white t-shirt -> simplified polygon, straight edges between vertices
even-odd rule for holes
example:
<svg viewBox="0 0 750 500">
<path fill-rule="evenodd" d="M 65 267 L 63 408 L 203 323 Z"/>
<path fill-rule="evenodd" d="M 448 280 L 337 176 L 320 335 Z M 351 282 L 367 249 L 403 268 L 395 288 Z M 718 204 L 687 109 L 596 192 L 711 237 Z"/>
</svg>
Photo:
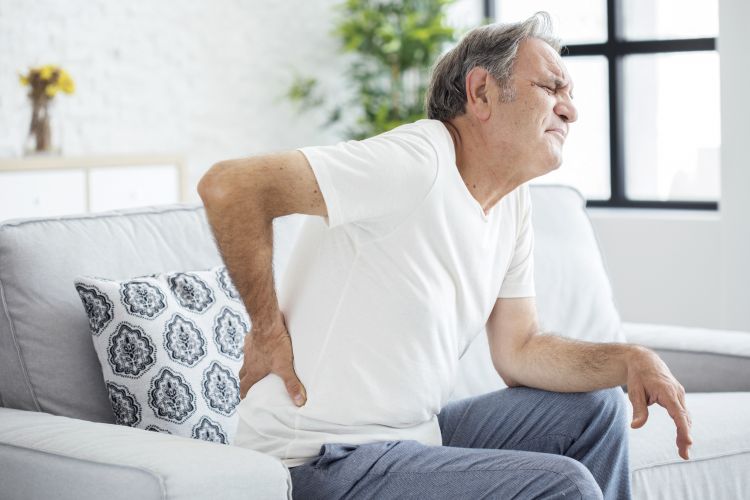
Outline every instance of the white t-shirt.
<svg viewBox="0 0 750 500">
<path fill-rule="evenodd" d="M 487 216 L 465 185 L 455 163 L 454 146 L 447 128 L 437 120 L 420 120 L 366 140 L 343 142 L 333 146 L 301 148 L 316 176 L 329 213 L 328 218 L 310 217 L 305 221 L 279 287 L 279 304 L 292 340 L 296 371 L 309 396 L 304 407 L 295 407 L 279 376 L 271 374 L 253 386 L 238 407 L 240 417 L 234 444 L 276 456 L 291 468 L 317 456 L 323 443 L 359 443 L 412 439 L 428 445 L 442 445 L 437 416 L 452 392 L 458 361 L 472 339 L 483 330 L 497 297 L 528 297 L 534 294 L 530 195 L 524 184 L 498 202 Z"/>
</svg>

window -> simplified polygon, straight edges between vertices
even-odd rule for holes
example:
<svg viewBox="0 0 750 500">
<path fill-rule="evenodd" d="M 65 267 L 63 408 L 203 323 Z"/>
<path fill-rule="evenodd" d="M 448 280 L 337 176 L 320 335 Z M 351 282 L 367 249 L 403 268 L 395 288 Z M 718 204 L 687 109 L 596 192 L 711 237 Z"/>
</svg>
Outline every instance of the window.
<svg viewBox="0 0 750 500">
<path fill-rule="evenodd" d="M 483 0 L 484 17 L 502 22 L 521 21 L 540 9 L 551 13 L 557 35 L 563 40 L 565 62 L 575 82 L 579 121 L 572 127 L 565 148 L 565 159 L 561 168 L 541 178 L 539 182 L 558 182 L 574 185 L 588 198 L 588 206 L 717 209 L 719 197 L 720 134 L 719 59 L 716 44 L 718 29 L 718 0 L 565 0 Z"/>
</svg>

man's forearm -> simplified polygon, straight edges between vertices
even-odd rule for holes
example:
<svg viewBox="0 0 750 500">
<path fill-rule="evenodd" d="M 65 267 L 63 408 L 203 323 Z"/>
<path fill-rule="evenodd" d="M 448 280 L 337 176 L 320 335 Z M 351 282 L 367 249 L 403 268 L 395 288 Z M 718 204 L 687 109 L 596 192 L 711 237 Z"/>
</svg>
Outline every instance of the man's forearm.
<svg viewBox="0 0 750 500">
<path fill-rule="evenodd" d="M 254 332 L 268 331 L 281 315 L 275 289 L 272 266 L 273 252 L 273 218 L 267 215 L 263 209 L 261 201 L 245 190 L 241 193 L 226 188 L 220 195 L 210 194 L 207 190 L 201 193 L 208 219 L 221 254 L 230 276 L 239 293 L 253 324 L 252 328 Z M 232 165 L 220 174 L 225 178 L 220 181 L 226 186 L 232 186 Z"/>
<path fill-rule="evenodd" d="M 559 392 L 584 392 L 623 385 L 627 382 L 628 359 L 641 347 L 629 344 L 609 343 L 594 343 L 570 339 L 550 334 L 539 334 L 532 337 L 519 352 L 514 364 L 515 368 L 511 386 L 519 385 Z"/>
</svg>

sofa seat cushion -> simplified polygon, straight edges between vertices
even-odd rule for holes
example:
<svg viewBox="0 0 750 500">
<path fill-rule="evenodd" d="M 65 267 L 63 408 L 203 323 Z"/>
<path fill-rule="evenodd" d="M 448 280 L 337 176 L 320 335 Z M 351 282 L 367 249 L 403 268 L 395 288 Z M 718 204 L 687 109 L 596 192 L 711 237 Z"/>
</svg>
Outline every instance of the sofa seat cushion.
<svg viewBox="0 0 750 500">
<path fill-rule="evenodd" d="M 649 407 L 649 419 L 641 429 L 630 429 L 630 464 L 632 483 L 633 499 L 677 498 L 685 500 L 725 499 L 746 498 L 750 488 L 750 408 L 750 392 L 726 392 L 722 393 L 687 393 L 686 401 L 693 423 L 691 432 L 693 441 L 688 462 L 682 459 L 677 454 L 675 425 L 664 408 L 656 404 Z"/>
<path fill-rule="evenodd" d="M 74 283 L 89 319 L 92 338 L 117 424 L 228 444 L 232 441 L 237 425 L 236 408 L 240 401 L 239 372 L 243 358 L 244 335 L 250 330 L 250 319 L 224 265 L 209 270 L 185 272 L 179 271 L 141 276 L 120 281 L 93 277 L 77 277 Z"/>
<path fill-rule="evenodd" d="M 93 499 L 120 500 L 206 500 L 292 500 L 292 484 L 288 469 L 277 458 L 245 448 L 221 445 L 172 435 L 158 434 L 129 427 L 91 422 L 43 413 L 0 408 L 0 499 L 28 499 L 82 500 Z"/>
</svg>

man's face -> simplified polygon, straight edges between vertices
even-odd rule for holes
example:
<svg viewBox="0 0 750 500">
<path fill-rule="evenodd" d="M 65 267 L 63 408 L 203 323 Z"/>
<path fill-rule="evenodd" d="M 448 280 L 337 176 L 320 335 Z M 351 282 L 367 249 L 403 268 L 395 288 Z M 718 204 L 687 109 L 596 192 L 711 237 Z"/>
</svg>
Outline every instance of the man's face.
<svg viewBox="0 0 750 500">
<path fill-rule="evenodd" d="M 561 58 L 552 47 L 540 39 L 530 38 L 520 43 L 511 79 L 514 98 L 510 100 L 502 100 L 503 91 L 493 79 L 493 93 L 498 93 L 490 122 L 493 143 L 502 144 L 505 151 L 513 151 L 515 163 L 524 165 L 524 177 L 529 179 L 546 173 L 559 167 L 562 161 L 562 149 L 571 123 L 577 119 L 577 111 L 572 102 L 573 84 Z"/>
</svg>

